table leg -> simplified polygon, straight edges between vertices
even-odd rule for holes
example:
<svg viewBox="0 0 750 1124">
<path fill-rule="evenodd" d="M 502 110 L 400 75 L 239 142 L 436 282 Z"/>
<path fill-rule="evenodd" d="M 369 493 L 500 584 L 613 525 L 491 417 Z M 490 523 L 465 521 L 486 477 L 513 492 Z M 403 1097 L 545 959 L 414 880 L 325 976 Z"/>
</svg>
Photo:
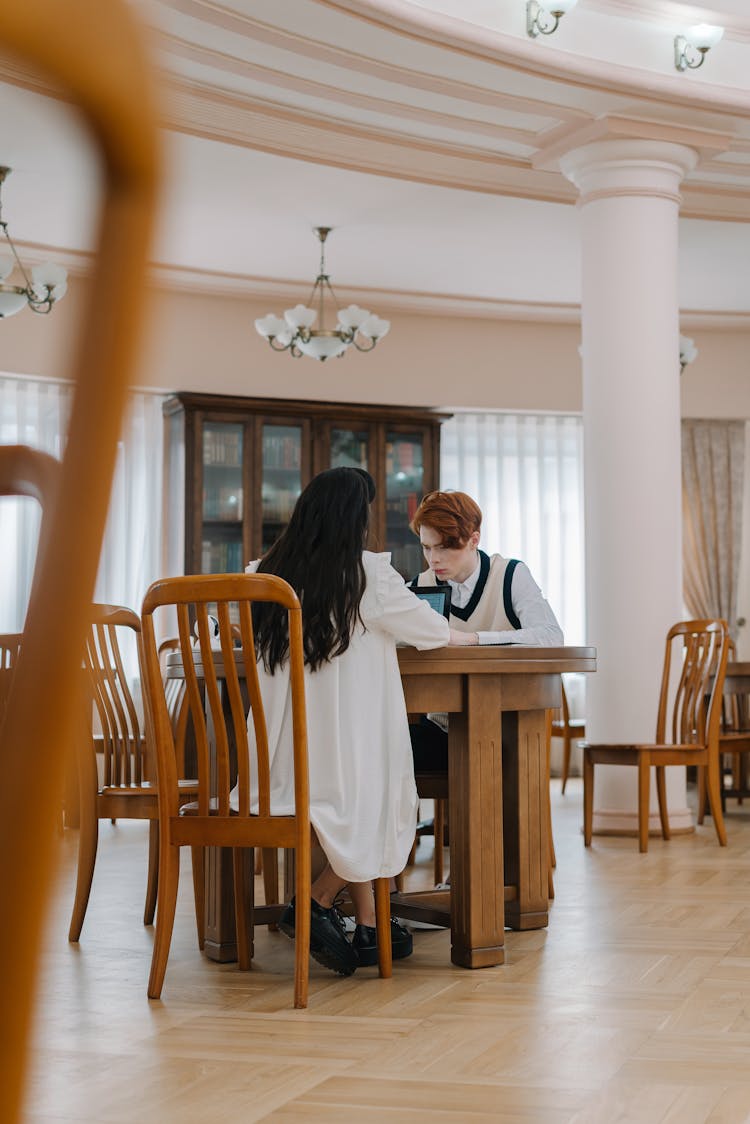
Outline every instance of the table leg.
<svg viewBox="0 0 750 1124">
<path fill-rule="evenodd" d="M 544 710 L 506 714 L 503 719 L 503 820 L 506 887 L 515 887 L 515 893 L 505 902 L 505 921 L 510 928 L 520 930 L 540 928 L 548 924 L 549 850 L 546 784 L 546 714 Z"/>
<path fill-rule="evenodd" d="M 498 719 L 500 688 L 497 678 L 491 675 L 468 676 L 466 705 L 462 714 L 451 713 L 449 728 L 449 824 L 451 867 L 451 961 L 457 965 L 472 968 L 498 965 L 504 962 L 504 914 L 502 802 L 503 789 L 501 731 Z"/>
</svg>

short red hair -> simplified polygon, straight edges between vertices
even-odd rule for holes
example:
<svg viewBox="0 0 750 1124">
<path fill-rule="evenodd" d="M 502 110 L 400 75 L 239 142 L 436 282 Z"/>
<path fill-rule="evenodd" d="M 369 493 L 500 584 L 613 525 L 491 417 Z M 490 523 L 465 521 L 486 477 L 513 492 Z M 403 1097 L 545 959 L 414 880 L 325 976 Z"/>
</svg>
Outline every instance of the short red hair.
<svg viewBox="0 0 750 1124">
<path fill-rule="evenodd" d="M 421 527 L 425 525 L 440 535 L 442 546 L 448 549 L 459 549 L 467 543 L 473 533 L 481 529 L 482 513 L 476 502 L 467 494 L 457 491 L 453 492 L 433 491 L 423 498 L 410 524 L 410 528 L 418 535 Z"/>
</svg>

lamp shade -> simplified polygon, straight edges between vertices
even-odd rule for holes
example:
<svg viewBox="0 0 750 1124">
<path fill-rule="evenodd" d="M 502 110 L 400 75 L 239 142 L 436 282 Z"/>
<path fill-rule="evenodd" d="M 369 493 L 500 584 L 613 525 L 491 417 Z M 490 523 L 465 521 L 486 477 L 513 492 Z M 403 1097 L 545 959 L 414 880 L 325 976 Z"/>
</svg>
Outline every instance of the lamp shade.
<svg viewBox="0 0 750 1124">
<path fill-rule="evenodd" d="M 289 327 L 295 330 L 302 328 L 310 329 L 317 318 L 317 313 L 315 309 L 309 308 L 299 303 L 295 308 L 284 310 L 284 318 Z"/>
<path fill-rule="evenodd" d="M 713 47 L 721 40 L 724 30 L 721 26 L 705 24 L 699 24 L 688 28 L 685 34 L 685 39 L 690 45 L 699 50 L 707 50 Z"/>
<path fill-rule="evenodd" d="M 270 313 L 265 316 L 255 320 L 255 327 L 259 334 L 267 339 L 279 336 L 287 327 L 285 320 Z"/>
<path fill-rule="evenodd" d="M 28 304 L 26 293 L 19 293 L 12 291 L 4 291 L 0 288 L 0 318 L 6 318 L 15 314 Z"/>
<path fill-rule="evenodd" d="M 308 340 L 297 340 L 296 346 L 302 354 L 320 361 L 341 355 L 348 348 L 348 342 L 334 334 L 320 335 L 312 334 Z"/>
<path fill-rule="evenodd" d="M 359 330 L 362 335 L 366 337 L 377 341 L 385 336 L 390 329 L 390 321 L 382 319 L 372 314 L 359 326 Z"/>
<path fill-rule="evenodd" d="M 578 0 L 549 0 L 548 9 L 554 15 L 563 15 L 570 11 L 574 7 Z"/>
<path fill-rule="evenodd" d="M 346 330 L 357 330 L 371 315 L 370 311 L 362 308 L 355 304 L 353 304 L 345 308 L 338 311 L 338 323 Z"/>
<path fill-rule="evenodd" d="M 51 288 L 66 284 L 67 280 L 67 272 L 63 267 L 49 262 L 45 262 L 32 268 L 31 272 L 32 280 L 35 286 L 45 286 Z"/>
</svg>

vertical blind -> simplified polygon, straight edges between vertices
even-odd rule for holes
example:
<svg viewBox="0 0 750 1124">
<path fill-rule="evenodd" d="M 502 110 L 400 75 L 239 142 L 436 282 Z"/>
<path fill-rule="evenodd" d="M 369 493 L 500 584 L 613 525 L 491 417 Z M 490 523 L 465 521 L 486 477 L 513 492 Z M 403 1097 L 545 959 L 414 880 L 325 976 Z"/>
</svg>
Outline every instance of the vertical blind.
<svg viewBox="0 0 750 1124">
<path fill-rule="evenodd" d="M 117 465 L 95 592 L 95 600 L 125 605 L 138 611 L 147 586 L 161 574 L 163 432 L 161 407 L 162 395 L 135 391 L 129 395 L 128 409 L 117 451 Z M 43 379 L 0 376 L 0 444 L 26 444 L 61 458 L 72 398 L 72 385 Z M 0 632 L 16 632 L 22 629 L 32 579 L 41 513 L 35 500 L 24 498 L 4 498 L 0 502 Z"/>
<path fill-rule="evenodd" d="M 585 643 L 585 604 L 582 419 L 578 416 L 557 415 L 460 412 L 444 423 L 441 430 L 441 488 L 465 491 L 475 499 L 483 511 L 481 546 L 486 552 L 524 560 L 559 620 L 568 645 Z"/>
</svg>

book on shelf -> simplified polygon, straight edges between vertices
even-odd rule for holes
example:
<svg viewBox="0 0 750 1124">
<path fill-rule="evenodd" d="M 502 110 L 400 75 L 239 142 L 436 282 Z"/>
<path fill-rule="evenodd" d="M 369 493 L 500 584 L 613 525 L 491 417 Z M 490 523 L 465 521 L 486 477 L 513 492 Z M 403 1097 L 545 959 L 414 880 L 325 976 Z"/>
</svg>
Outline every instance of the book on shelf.
<svg viewBox="0 0 750 1124">
<path fill-rule="evenodd" d="M 235 428 L 223 430 L 212 427 L 206 427 L 203 431 L 203 465 L 222 465 L 230 467 L 239 467 L 242 462 L 242 430 Z"/>
<path fill-rule="evenodd" d="M 243 546 L 241 542 L 217 542 L 202 540 L 201 573 L 235 573 L 244 571 Z"/>
<path fill-rule="evenodd" d="M 299 470 L 301 465 L 301 433 L 297 435 L 271 433 L 266 426 L 263 432 L 263 468 L 278 468 Z"/>
<path fill-rule="evenodd" d="M 224 520 L 229 522 L 240 521 L 242 516 L 243 498 L 243 491 L 241 487 L 234 487 L 227 485 L 216 487 L 205 485 L 203 491 L 203 519 L 208 520 Z"/>
</svg>

